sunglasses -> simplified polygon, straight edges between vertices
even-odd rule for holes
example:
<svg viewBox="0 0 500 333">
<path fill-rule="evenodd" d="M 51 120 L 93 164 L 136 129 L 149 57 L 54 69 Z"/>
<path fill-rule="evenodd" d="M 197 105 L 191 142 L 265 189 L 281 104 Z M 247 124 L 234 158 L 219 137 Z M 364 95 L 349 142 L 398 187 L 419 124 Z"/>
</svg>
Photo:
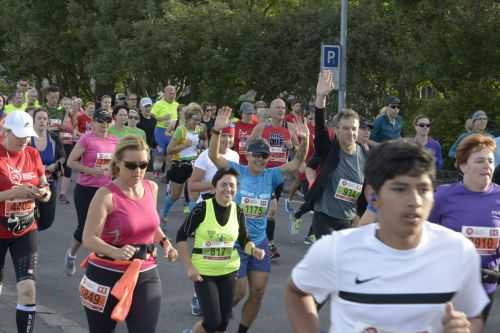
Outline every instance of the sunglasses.
<svg viewBox="0 0 500 333">
<path fill-rule="evenodd" d="M 389 105 L 390 108 L 395 109 L 400 109 L 400 105 Z"/>
<path fill-rule="evenodd" d="M 139 120 L 139 117 L 135 116 L 129 116 L 128 119 L 131 120 Z"/>
<path fill-rule="evenodd" d="M 252 155 L 254 158 L 258 158 L 267 159 L 269 157 L 269 153 L 252 153 Z"/>
<path fill-rule="evenodd" d="M 416 125 L 419 127 L 424 128 L 430 128 L 431 126 L 431 124 L 427 124 L 421 123 Z"/>
<path fill-rule="evenodd" d="M 113 119 L 107 118 L 103 119 L 97 119 L 96 121 L 101 124 L 107 123 L 108 124 L 109 124 L 113 121 L 111 120 Z"/>
<path fill-rule="evenodd" d="M 142 170 L 146 169 L 149 163 L 147 161 L 137 162 L 128 161 L 124 161 L 124 165 L 127 169 L 131 170 L 135 170 L 138 168 L 140 168 Z"/>
</svg>

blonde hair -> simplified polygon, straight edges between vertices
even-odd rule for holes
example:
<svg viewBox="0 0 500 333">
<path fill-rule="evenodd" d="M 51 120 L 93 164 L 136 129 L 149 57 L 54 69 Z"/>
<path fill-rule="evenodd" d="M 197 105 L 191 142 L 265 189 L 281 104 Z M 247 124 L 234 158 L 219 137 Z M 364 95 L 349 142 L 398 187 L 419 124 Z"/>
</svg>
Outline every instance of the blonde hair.
<svg viewBox="0 0 500 333">
<path fill-rule="evenodd" d="M 110 165 L 112 176 L 115 177 L 119 174 L 119 169 L 118 164 L 123 158 L 124 152 L 129 150 L 136 151 L 144 151 L 149 152 L 149 148 L 145 141 L 141 137 L 137 136 L 128 135 L 120 139 L 120 140 L 116 148 Z"/>
<path fill-rule="evenodd" d="M 192 102 L 193 103 L 189 103 L 184 109 L 184 119 L 187 121 L 196 115 L 202 116 L 202 109 L 200 105 Z"/>
</svg>

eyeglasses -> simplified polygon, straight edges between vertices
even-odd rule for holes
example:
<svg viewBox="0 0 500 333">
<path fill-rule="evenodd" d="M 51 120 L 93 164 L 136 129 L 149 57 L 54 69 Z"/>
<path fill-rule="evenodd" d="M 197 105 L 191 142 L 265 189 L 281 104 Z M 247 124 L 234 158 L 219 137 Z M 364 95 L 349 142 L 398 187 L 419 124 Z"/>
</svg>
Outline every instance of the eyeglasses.
<svg viewBox="0 0 500 333">
<path fill-rule="evenodd" d="M 395 109 L 400 109 L 400 105 L 389 105 L 390 108 Z"/>
<path fill-rule="evenodd" d="M 128 161 L 124 161 L 124 165 L 127 169 L 131 170 L 135 170 L 138 168 L 140 168 L 142 170 L 146 169 L 149 163 L 147 161 L 137 162 Z"/>
<path fill-rule="evenodd" d="M 268 153 L 252 153 L 252 156 L 255 158 L 259 158 L 266 159 L 270 156 L 269 155 Z"/>
<path fill-rule="evenodd" d="M 108 123 L 106 124 L 110 124 L 112 121 L 112 119 L 106 118 L 104 119 L 97 119 L 96 121 L 101 124 Z"/>
<path fill-rule="evenodd" d="M 489 119 L 485 117 L 479 117 L 481 118 L 477 118 L 476 120 L 482 121 L 486 121 Z"/>
<path fill-rule="evenodd" d="M 419 127 L 424 128 L 430 128 L 431 126 L 431 124 L 420 123 L 416 125 Z"/>
<path fill-rule="evenodd" d="M 135 116 L 129 116 L 128 119 L 131 120 L 139 120 L 139 117 Z"/>
</svg>

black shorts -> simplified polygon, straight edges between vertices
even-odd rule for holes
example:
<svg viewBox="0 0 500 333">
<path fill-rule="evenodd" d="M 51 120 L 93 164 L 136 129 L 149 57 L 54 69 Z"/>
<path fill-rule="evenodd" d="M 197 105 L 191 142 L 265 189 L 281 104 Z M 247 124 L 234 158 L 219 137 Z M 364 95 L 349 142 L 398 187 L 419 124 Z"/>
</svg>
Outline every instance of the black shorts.
<svg viewBox="0 0 500 333">
<path fill-rule="evenodd" d="M 191 175 L 193 170 L 192 166 L 191 161 L 175 161 L 171 162 L 173 163 L 170 169 L 167 174 L 167 176 L 169 180 L 179 184 L 184 184 Z"/>
<path fill-rule="evenodd" d="M 67 166 L 67 161 L 68 159 L 66 158 L 64 163 L 63 166 L 63 176 L 67 178 L 71 178 L 72 173 L 72 169 Z M 65 144 L 63 145 L 66 156 L 68 158 L 74 146 L 74 144 Z"/>
<path fill-rule="evenodd" d="M 333 231 L 337 231 L 349 228 L 352 226 L 352 220 L 347 220 L 334 218 L 320 212 L 315 211 L 313 217 L 312 225 L 314 233 L 317 239 L 320 239 L 322 236 L 331 234 Z"/>
<path fill-rule="evenodd" d="M 16 280 L 18 282 L 25 280 L 35 280 L 37 267 L 38 255 L 37 249 L 38 245 L 38 230 L 33 230 L 20 237 L 5 239 L 0 239 L 0 270 L 3 270 L 7 250 L 9 249 L 14 267 L 15 268 Z"/>
</svg>

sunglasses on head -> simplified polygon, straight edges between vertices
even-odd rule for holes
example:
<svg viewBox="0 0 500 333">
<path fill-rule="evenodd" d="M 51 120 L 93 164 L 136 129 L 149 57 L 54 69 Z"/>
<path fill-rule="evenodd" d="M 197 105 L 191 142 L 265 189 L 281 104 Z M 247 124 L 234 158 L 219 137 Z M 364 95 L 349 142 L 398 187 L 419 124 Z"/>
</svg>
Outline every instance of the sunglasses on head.
<svg viewBox="0 0 500 333">
<path fill-rule="evenodd" d="M 101 119 L 97 119 L 96 121 L 101 124 L 105 123 L 109 123 L 108 124 L 112 122 L 112 119 L 108 118 L 99 118 Z"/>
<path fill-rule="evenodd" d="M 400 105 L 389 105 L 390 108 L 395 109 L 400 109 Z"/>
<path fill-rule="evenodd" d="M 260 158 L 267 159 L 269 157 L 269 153 L 252 153 L 252 156 L 255 158 Z"/>
<path fill-rule="evenodd" d="M 417 124 L 418 127 L 425 128 L 430 128 L 431 126 L 431 124 L 428 124 L 421 123 Z"/>
<path fill-rule="evenodd" d="M 142 169 L 143 170 L 147 168 L 148 164 L 148 162 L 147 161 L 137 162 L 128 161 L 124 161 L 124 165 L 127 169 L 131 170 L 135 170 L 138 168 Z"/>
</svg>

